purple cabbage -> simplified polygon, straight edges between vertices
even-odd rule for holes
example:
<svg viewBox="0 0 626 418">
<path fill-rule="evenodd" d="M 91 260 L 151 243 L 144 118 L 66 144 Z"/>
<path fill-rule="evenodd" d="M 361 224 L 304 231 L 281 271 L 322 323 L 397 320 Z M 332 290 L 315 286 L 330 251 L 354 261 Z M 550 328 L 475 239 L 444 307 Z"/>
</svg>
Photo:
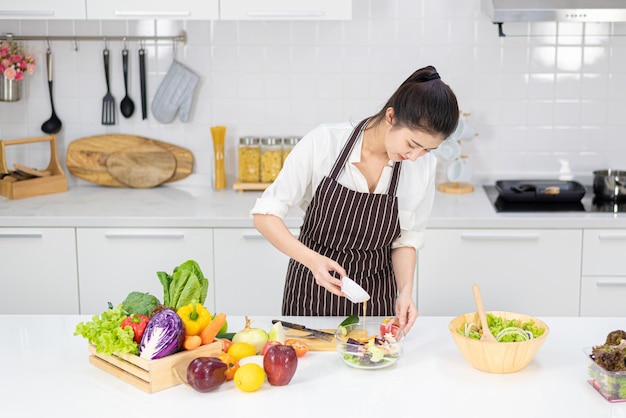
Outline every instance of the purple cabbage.
<svg viewBox="0 0 626 418">
<path fill-rule="evenodd" d="M 185 330 L 184 325 L 181 319 L 173 309 L 164 309 L 153 316 L 148 323 L 144 332 L 139 349 L 140 357 L 149 360 L 158 359 L 178 352 L 182 347 L 185 336 Z"/>
</svg>

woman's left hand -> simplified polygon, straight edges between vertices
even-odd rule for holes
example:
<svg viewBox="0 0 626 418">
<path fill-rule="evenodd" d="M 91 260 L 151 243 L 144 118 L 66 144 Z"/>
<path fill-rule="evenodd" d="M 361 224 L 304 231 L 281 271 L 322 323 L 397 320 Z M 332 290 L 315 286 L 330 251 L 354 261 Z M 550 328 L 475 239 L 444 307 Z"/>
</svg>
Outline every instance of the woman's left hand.
<svg viewBox="0 0 626 418">
<path fill-rule="evenodd" d="M 418 316 L 417 310 L 411 294 L 404 294 L 400 293 L 396 300 L 396 307 L 395 312 L 400 324 L 398 325 L 403 329 L 405 333 L 408 333 L 414 324 Z"/>
</svg>

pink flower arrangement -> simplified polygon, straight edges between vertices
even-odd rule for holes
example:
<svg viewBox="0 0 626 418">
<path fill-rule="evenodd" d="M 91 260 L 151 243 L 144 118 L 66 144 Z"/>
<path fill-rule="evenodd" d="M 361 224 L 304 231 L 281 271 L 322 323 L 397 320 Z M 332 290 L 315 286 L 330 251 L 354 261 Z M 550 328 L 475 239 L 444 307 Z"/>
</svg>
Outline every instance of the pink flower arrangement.
<svg viewBox="0 0 626 418">
<path fill-rule="evenodd" d="M 11 80 L 22 80 L 26 74 L 33 74 L 36 68 L 34 56 L 24 53 L 22 45 L 15 42 L 0 43 L 0 74 L 3 74 L 6 79 Z"/>
</svg>

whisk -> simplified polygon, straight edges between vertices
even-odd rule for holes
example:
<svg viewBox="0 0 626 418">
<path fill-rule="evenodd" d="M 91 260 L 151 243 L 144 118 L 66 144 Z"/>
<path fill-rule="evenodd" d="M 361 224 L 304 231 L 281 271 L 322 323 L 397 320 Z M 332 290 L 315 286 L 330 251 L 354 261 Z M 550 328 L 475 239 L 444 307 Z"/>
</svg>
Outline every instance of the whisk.
<svg viewBox="0 0 626 418">
<path fill-rule="evenodd" d="M 226 126 L 213 126 L 210 128 L 213 141 L 214 153 L 214 190 L 222 190 L 226 188 L 226 179 L 224 155 L 224 149 Z"/>
</svg>

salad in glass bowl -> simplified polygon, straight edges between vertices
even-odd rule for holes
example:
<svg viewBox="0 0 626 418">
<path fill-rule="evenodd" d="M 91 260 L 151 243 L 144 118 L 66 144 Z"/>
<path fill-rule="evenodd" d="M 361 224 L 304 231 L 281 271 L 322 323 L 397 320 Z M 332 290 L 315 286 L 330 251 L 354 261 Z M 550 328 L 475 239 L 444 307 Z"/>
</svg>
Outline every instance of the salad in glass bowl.
<svg viewBox="0 0 626 418">
<path fill-rule="evenodd" d="M 405 335 L 403 330 L 392 320 L 387 319 L 382 321 L 370 321 L 360 322 L 341 327 L 336 332 L 335 337 L 337 344 L 337 351 L 343 362 L 349 366 L 362 369 L 377 369 L 387 367 L 396 363 L 402 354 L 402 346 Z"/>
</svg>

